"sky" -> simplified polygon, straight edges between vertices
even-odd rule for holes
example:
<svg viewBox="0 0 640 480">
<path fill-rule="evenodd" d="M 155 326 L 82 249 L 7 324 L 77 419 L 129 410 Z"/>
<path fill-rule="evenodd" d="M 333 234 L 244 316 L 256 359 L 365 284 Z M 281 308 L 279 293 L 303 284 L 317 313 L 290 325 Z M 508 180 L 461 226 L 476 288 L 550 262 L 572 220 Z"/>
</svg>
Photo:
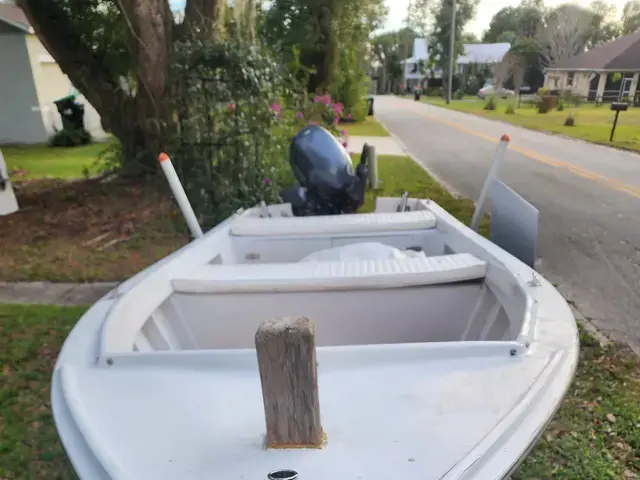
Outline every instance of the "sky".
<svg viewBox="0 0 640 480">
<path fill-rule="evenodd" d="M 494 14 L 504 7 L 518 5 L 521 0 L 481 0 L 476 14 L 476 19 L 467 26 L 466 30 L 481 36 L 483 31 L 487 29 Z M 385 0 L 389 13 L 386 24 L 385 30 L 393 30 L 402 27 L 405 18 L 409 0 Z M 626 0 L 608 0 L 608 3 L 614 4 L 617 8 L 619 17 Z M 565 3 L 569 0 L 545 0 L 546 6 L 553 6 Z M 587 6 L 590 4 L 591 0 L 573 0 L 571 3 Z"/>
<path fill-rule="evenodd" d="M 519 4 L 521 0 L 480 0 L 475 20 L 469 23 L 466 30 L 480 36 L 488 27 L 493 15 L 503 8 L 509 6 L 515 6 Z M 403 26 L 409 0 L 385 0 L 389 12 L 384 30 L 392 30 L 400 28 Z M 588 6 L 592 0 L 545 0 L 546 6 L 554 6 L 569 2 L 578 4 L 584 6 Z M 623 7 L 627 0 L 608 0 L 608 3 L 615 5 L 617 8 L 619 17 Z M 169 0 L 173 8 L 184 8 L 185 0 Z"/>
</svg>

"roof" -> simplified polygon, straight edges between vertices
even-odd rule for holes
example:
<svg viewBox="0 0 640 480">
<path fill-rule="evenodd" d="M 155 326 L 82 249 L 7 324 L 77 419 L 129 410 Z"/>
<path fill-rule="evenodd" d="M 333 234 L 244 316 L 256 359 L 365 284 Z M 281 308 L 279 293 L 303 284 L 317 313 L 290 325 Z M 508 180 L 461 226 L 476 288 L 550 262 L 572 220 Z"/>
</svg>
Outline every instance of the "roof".
<svg viewBox="0 0 640 480">
<path fill-rule="evenodd" d="M 0 3 L 0 21 L 19 29 L 27 33 L 31 33 L 32 31 L 27 18 L 21 8 L 13 4 L 5 3 Z"/>
<path fill-rule="evenodd" d="M 503 58 L 512 46 L 508 43 L 493 43 L 489 44 L 464 44 L 464 55 L 460 56 L 458 60 L 458 64 L 463 64 L 476 63 L 480 64 L 497 63 L 501 62 Z"/>
<path fill-rule="evenodd" d="M 618 71 L 623 70 L 640 71 L 640 29 L 630 34 L 621 37 L 611 42 L 594 48 L 588 51 L 552 65 L 548 70 L 607 70 Z"/>
</svg>

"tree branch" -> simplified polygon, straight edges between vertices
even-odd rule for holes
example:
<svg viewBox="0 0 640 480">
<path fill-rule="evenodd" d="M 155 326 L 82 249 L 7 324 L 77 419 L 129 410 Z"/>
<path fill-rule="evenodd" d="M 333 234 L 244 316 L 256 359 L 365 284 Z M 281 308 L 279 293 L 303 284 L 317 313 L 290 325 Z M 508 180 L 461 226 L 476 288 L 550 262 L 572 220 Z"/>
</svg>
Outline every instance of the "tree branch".
<svg viewBox="0 0 640 480">
<path fill-rule="evenodd" d="M 171 50 L 173 17 L 168 0 L 119 0 L 118 4 L 126 18 L 132 38 L 131 43 L 134 55 L 137 60 L 136 71 L 144 91 L 150 99 L 157 100 L 162 98 L 165 92 L 168 74 Z"/>
<path fill-rule="evenodd" d="M 42 2 L 38 0 L 18 0 L 17 5 L 21 7 L 38 37 L 45 47 L 74 85 L 100 114 L 107 128 L 112 111 L 117 111 L 114 107 L 127 101 L 127 96 L 120 88 L 117 82 L 96 55 L 84 43 L 71 26 L 66 13 L 54 2 Z"/>
<path fill-rule="evenodd" d="M 216 0 L 186 0 L 184 23 L 187 31 L 202 31 L 206 34 L 211 33 L 222 18 L 224 5 L 224 1 Z"/>
</svg>

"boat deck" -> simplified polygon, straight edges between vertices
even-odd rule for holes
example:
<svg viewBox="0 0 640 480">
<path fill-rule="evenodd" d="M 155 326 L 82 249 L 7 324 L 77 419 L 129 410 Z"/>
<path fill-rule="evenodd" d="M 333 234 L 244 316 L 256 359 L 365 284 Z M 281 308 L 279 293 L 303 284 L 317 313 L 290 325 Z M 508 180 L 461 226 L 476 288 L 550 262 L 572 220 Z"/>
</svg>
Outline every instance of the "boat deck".
<svg viewBox="0 0 640 480">
<path fill-rule="evenodd" d="M 234 478 L 261 479 L 270 471 L 287 468 L 298 471 L 302 479 L 321 480 L 332 478 L 368 479 L 415 478 L 439 479 L 479 448 L 497 448 L 508 441 L 513 417 L 525 411 L 540 389 L 557 374 L 559 354 L 539 355 L 525 359 L 506 356 L 503 348 L 480 344 L 476 349 L 426 348 L 422 345 L 406 345 L 400 348 L 318 348 L 321 419 L 328 441 L 320 450 L 264 450 L 264 415 L 260 383 L 254 351 L 186 355 L 169 366 L 159 357 L 145 365 L 126 365 L 112 369 L 64 369 L 61 373 L 62 392 L 78 413 L 77 424 L 100 439 L 103 465 L 110 466 L 112 478 L 137 478 L 172 479 Z M 498 445 L 482 444 L 492 433 L 501 435 Z M 532 389 L 532 379 L 542 380 Z M 506 431 L 500 431 L 504 419 Z"/>
</svg>

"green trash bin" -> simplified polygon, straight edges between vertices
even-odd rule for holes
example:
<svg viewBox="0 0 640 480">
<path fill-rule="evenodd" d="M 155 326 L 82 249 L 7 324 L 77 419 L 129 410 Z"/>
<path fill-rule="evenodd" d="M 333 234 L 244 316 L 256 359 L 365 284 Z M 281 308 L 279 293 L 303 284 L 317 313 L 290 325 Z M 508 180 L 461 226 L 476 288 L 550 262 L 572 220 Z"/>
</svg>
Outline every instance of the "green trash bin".
<svg viewBox="0 0 640 480">
<path fill-rule="evenodd" d="M 368 116 L 373 116 L 374 114 L 374 99 L 371 95 L 367 97 L 368 107 Z"/>
<path fill-rule="evenodd" d="M 63 130 L 75 131 L 84 129 L 84 105 L 76 102 L 76 95 L 72 94 L 55 101 L 54 102 L 61 117 L 62 121 Z"/>
</svg>

